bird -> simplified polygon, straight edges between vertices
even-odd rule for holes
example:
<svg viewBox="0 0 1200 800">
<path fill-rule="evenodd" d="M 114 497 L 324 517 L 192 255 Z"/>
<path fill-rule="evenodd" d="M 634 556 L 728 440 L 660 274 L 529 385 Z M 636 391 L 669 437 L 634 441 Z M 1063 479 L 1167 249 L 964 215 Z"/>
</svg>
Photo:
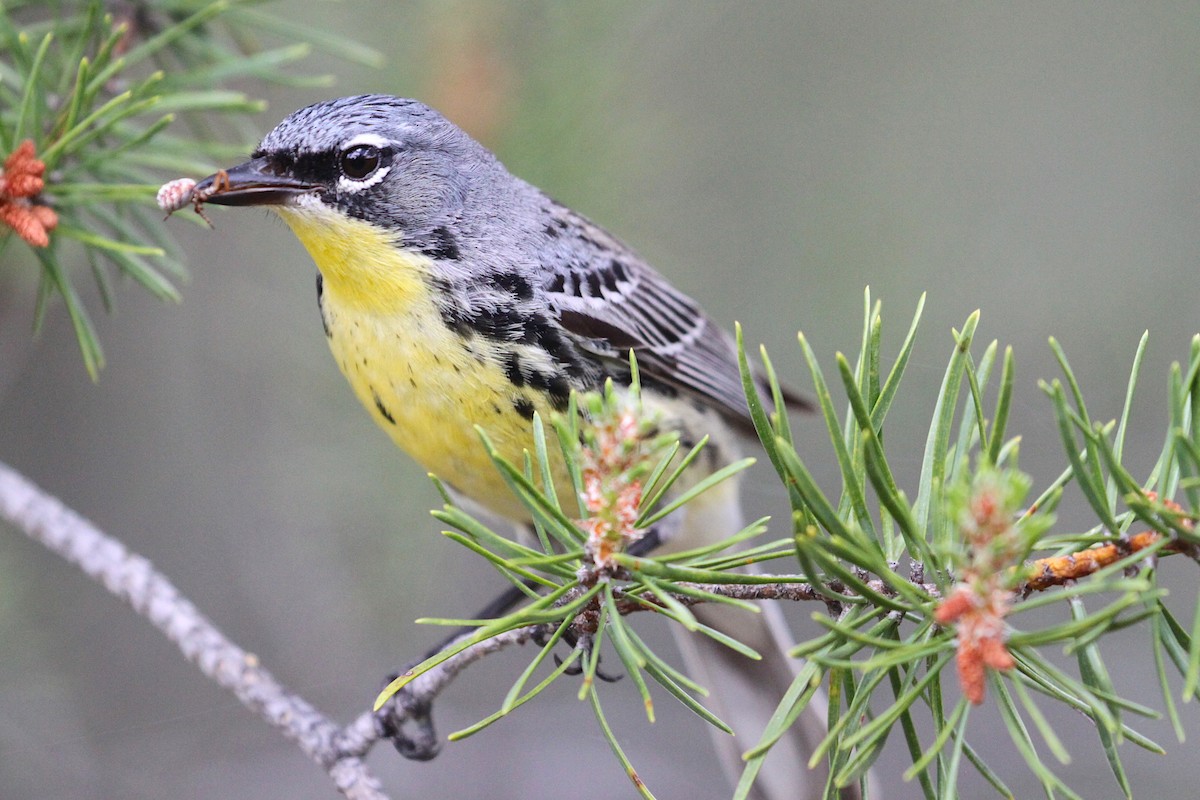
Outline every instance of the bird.
<svg viewBox="0 0 1200 800">
<path fill-rule="evenodd" d="M 699 470 L 711 473 L 739 457 L 744 436 L 753 432 L 732 336 L 617 237 L 509 172 L 495 155 L 438 112 L 416 100 L 375 94 L 330 99 L 296 110 L 266 135 L 248 160 L 197 183 L 194 196 L 212 205 L 265 207 L 277 213 L 296 235 L 317 266 L 316 289 L 321 322 L 333 356 L 361 404 L 398 446 L 462 497 L 516 524 L 528 523 L 530 513 L 507 488 L 473 428 L 484 429 L 498 453 L 517 465 L 532 446 L 533 418 L 566 410 L 571 394 L 631 383 L 630 350 L 636 355 L 643 404 L 686 444 L 710 436 Z M 757 663 L 702 636 L 676 634 L 689 672 L 714 692 L 708 704 L 734 728 L 733 738 L 713 728 L 721 763 L 734 781 L 742 770 L 741 752 L 752 747 L 796 673 L 797 663 L 785 655 L 792 642 L 778 608 L 768 605 L 760 616 L 717 604 L 702 604 L 694 609 L 700 622 L 734 634 L 764 655 Z M 751 796 L 763 800 L 820 795 L 826 774 L 806 764 L 824 732 L 817 704 L 773 750 Z M 664 550 L 692 547 L 732 534 L 743 525 L 736 484 L 729 481 L 684 507 L 662 543 Z M 785 404 L 799 409 L 808 405 L 798 393 L 784 389 Z"/>
</svg>

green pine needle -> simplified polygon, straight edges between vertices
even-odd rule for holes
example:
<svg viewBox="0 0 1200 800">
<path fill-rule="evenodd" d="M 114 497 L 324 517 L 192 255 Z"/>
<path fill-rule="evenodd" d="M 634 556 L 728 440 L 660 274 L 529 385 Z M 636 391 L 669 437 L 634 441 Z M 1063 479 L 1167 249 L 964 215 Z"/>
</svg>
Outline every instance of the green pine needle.
<svg viewBox="0 0 1200 800">
<path fill-rule="evenodd" d="M 104 364 L 103 352 L 82 296 L 77 274 L 90 272 L 106 310 L 114 301 L 104 265 L 112 266 L 161 300 L 176 302 L 180 297 L 177 281 L 183 274 L 154 198 L 159 183 L 183 174 L 200 178 L 223 164 L 219 153 L 244 154 L 251 142 L 240 140 L 223 144 L 171 135 L 178 126 L 234 130 L 265 104 L 225 85 L 232 80 L 289 85 L 310 81 L 293 67 L 316 45 L 362 63 L 380 64 L 378 53 L 326 33 L 288 22 L 238 0 L 177 0 L 166 11 L 149 6 L 134 21 L 115 18 L 100 0 L 73 0 L 49 5 L 16 4 L 0 10 L 0 160 L 29 138 L 47 169 L 45 189 L 32 201 L 53 207 L 60 224 L 49 234 L 50 245 L 36 253 L 41 276 L 35 320 L 39 324 L 52 297 L 61 298 L 75 330 L 85 368 L 95 380 Z M 257 29 L 284 41 L 253 51 L 238 32 L 252 20 Z M 0 241 L 17 238 L 5 227 Z"/>
</svg>

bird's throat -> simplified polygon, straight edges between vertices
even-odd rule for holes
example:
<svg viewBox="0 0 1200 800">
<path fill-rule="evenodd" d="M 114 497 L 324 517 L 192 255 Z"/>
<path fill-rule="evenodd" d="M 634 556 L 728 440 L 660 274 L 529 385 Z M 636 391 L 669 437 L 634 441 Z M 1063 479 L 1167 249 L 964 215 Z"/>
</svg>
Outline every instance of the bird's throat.
<svg viewBox="0 0 1200 800">
<path fill-rule="evenodd" d="M 318 202 L 299 205 L 276 206 L 277 211 L 308 251 L 324 278 L 327 290 L 337 295 L 340 303 L 366 311 L 389 314 L 406 313 L 415 304 L 429 301 L 428 276 L 431 264 L 429 257 L 403 249 L 398 235 L 377 226 L 345 215 Z"/>
</svg>

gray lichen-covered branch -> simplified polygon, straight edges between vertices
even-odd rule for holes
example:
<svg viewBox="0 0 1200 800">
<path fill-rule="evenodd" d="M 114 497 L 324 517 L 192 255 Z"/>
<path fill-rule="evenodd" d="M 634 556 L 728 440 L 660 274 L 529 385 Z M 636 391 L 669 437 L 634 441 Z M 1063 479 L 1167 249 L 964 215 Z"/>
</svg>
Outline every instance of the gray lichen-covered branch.
<svg viewBox="0 0 1200 800">
<path fill-rule="evenodd" d="M 205 675 L 233 693 L 247 707 L 296 744 L 312 760 L 329 774 L 339 791 L 349 800 L 387 800 L 380 783 L 363 762 L 362 757 L 379 735 L 361 720 L 343 730 L 302 698 L 287 689 L 251 654 L 230 641 L 147 559 L 131 551 L 8 466 L 0 462 L 0 518 L 71 563 L 125 602 L 164 634 Z"/>
</svg>

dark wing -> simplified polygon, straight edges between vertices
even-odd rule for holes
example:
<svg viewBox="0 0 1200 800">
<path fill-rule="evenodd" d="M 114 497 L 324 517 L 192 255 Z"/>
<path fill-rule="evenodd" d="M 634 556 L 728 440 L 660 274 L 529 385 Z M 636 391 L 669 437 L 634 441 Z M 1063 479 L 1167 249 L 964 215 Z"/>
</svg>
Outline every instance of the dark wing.
<svg viewBox="0 0 1200 800">
<path fill-rule="evenodd" d="M 547 296 L 563 327 L 576 338 L 578 346 L 606 359 L 625 360 L 630 349 L 635 351 L 640 372 L 651 378 L 693 394 L 743 428 L 752 427 L 738 368 L 736 346 L 732 336 L 712 322 L 694 300 L 679 292 L 620 241 L 572 210 L 556 204 L 550 208 L 554 222 L 545 230 L 550 239 L 544 271 Z M 785 404 L 806 409 L 809 404 L 798 393 L 784 389 Z"/>
</svg>

